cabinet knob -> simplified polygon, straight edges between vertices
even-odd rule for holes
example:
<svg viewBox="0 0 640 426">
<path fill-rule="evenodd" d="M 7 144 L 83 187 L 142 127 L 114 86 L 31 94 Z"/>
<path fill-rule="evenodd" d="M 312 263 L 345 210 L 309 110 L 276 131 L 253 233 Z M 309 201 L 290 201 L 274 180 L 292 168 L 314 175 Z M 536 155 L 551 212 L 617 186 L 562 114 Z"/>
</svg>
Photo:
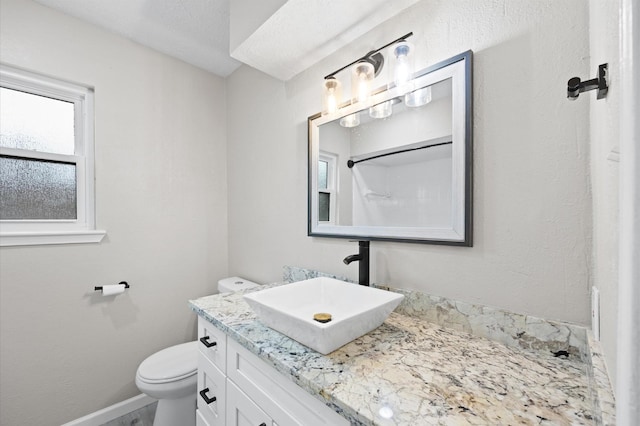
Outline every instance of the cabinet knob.
<svg viewBox="0 0 640 426">
<path fill-rule="evenodd" d="M 207 404 L 211 404 L 211 403 L 216 401 L 218 399 L 214 396 L 210 398 L 206 395 L 209 390 L 209 388 L 205 388 L 199 392 L 200 395 L 204 400 Z"/>
<path fill-rule="evenodd" d="M 208 341 L 210 337 L 211 336 L 205 336 L 199 339 L 201 343 L 205 345 L 205 347 L 210 348 L 217 345 L 217 342 L 210 342 Z"/>
</svg>

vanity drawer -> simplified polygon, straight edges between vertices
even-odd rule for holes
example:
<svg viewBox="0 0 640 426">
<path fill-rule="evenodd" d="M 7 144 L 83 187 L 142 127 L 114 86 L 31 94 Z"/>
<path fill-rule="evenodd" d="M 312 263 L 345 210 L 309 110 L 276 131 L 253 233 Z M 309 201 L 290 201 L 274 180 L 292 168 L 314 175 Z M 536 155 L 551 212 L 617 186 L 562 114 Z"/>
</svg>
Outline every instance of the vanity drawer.
<svg viewBox="0 0 640 426">
<path fill-rule="evenodd" d="M 210 426 L 225 426 L 226 378 L 210 360 L 203 354 L 199 352 L 198 357 L 197 404 L 197 410 L 204 418 Z"/>
<path fill-rule="evenodd" d="M 272 367 L 233 340 L 228 339 L 227 354 L 227 377 L 241 389 L 280 426 L 349 426 L 349 422 L 278 372 Z"/>
<path fill-rule="evenodd" d="M 201 353 L 205 355 L 224 375 L 226 371 L 226 334 L 201 317 L 198 317 L 198 347 Z"/>
</svg>

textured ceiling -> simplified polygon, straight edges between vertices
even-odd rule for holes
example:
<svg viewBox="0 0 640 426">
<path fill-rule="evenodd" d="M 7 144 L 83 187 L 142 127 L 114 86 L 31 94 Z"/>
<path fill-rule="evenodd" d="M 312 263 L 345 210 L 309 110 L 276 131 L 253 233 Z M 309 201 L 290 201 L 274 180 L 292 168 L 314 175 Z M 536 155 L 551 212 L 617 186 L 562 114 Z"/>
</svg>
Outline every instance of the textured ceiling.
<svg viewBox="0 0 640 426">
<path fill-rule="evenodd" d="M 220 76 L 226 77 L 242 64 L 229 56 L 229 0 L 34 0 L 42 4 L 109 30 L 141 44 L 182 60 Z"/>
<path fill-rule="evenodd" d="M 363 35 L 373 28 L 416 3 L 419 0 L 288 0 L 231 52 L 233 57 L 276 78 L 286 81 Z M 401 36 L 393 34 L 390 38 Z M 256 0 L 242 0 L 246 2 Z"/>
<path fill-rule="evenodd" d="M 285 81 L 359 37 L 377 25 L 413 4 L 419 0 L 34 0 L 39 3 L 121 35 L 136 42 L 204 69 L 222 77 L 228 76 L 243 63 L 247 64 L 277 78 Z M 230 22 L 235 23 L 235 28 L 246 27 L 246 22 L 253 25 L 250 31 L 242 35 L 230 55 Z M 230 1 L 235 7 L 234 17 L 230 17 Z M 267 9 L 267 15 L 260 16 Z"/>
</svg>

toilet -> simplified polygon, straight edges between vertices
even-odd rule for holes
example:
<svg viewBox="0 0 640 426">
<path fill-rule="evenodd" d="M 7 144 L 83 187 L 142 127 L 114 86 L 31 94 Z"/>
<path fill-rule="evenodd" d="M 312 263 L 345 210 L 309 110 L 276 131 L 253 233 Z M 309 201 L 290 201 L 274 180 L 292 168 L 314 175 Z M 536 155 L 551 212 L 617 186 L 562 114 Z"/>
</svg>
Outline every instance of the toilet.
<svg viewBox="0 0 640 426">
<path fill-rule="evenodd" d="M 198 354 L 197 340 L 169 347 L 152 354 L 141 363 L 138 368 L 135 381 L 139 391 L 158 400 L 153 426 L 190 426 L 196 424 L 197 363 Z M 218 291 L 222 293 L 231 292 L 255 287 L 259 284 L 237 277 L 230 277 L 218 281 Z"/>
<path fill-rule="evenodd" d="M 136 375 L 136 384 L 139 390 L 149 396 L 158 400 L 153 426 L 195 425 L 197 374 L 197 342 L 193 341 L 169 347 L 153 354 L 144 360 L 138 368 Z"/>
</svg>

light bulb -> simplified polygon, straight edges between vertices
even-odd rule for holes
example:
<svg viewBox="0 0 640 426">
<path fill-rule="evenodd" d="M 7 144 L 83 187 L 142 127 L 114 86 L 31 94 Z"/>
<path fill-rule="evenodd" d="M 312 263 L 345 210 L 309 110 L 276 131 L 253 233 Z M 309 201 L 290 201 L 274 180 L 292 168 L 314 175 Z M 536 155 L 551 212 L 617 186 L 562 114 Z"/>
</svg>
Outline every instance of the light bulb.
<svg viewBox="0 0 640 426">
<path fill-rule="evenodd" d="M 324 80 L 323 85 L 323 107 L 322 112 L 324 115 L 333 113 L 337 111 L 342 100 L 342 93 L 341 84 L 338 80 L 333 77 Z"/>
<path fill-rule="evenodd" d="M 374 65 L 368 62 L 360 62 L 354 65 L 352 73 L 352 97 L 356 99 L 357 102 L 365 102 L 368 98 L 371 91 L 371 83 L 374 77 Z"/>
<path fill-rule="evenodd" d="M 361 79 L 358 84 L 358 96 L 357 98 L 359 102 L 364 102 L 368 97 L 369 86 L 367 81 L 363 79 Z"/>
<path fill-rule="evenodd" d="M 396 87 L 405 88 L 411 79 L 412 75 L 412 65 L 410 55 L 411 50 L 411 45 L 405 41 L 398 42 L 393 50 L 396 59 L 394 73 L 394 82 Z"/>
</svg>

